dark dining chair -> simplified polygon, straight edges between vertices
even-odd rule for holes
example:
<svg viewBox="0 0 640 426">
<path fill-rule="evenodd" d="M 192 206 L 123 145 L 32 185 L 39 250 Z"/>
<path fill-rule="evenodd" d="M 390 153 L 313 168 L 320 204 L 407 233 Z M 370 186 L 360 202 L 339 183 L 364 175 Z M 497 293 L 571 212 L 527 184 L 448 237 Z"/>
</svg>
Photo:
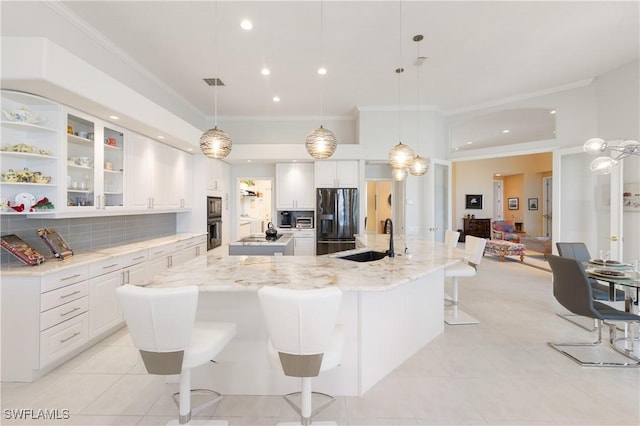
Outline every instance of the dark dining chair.
<svg viewBox="0 0 640 426">
<path fill-rule="evenodd" d="M 580 262 L 587 262 L 592 258 L 586 245 L 581 242 L 556 242 L 556 246 L 561 257 L 576 259 Z M 588 278 L 592 288 L 594 299 L 600 301 L 610 301 L 609 289 L 609 285 L 599 283 L 595 278 Z M 572 314 L 559 314 L 557 315 L 589 331 L 595 331 L 597 327 L 597 321 L 594 322 L 594 326 L 588 327 L 570 318 L 577 316 Z M 625 292 L 615 288 L 613 301 L 625 301 Z"/>
<path fill-rule="evenodd" d="M 616 345 L 617 340 L 616 335 L 616 324 L 606 323 L 609 327 L 609 344 L 612 349 L 625 357 L 625 361 L 606 361 L 599 359 L 592 361 L 584 361 L 566 351 L 561 347 L 591 347 L 598 348 L 602 342 L 602 328 L 606 321 L 640 322 L 640 316 L 629 312 L 621 311 L 601 302 L 594 300 L 592 287 L 585 270 L 579 260 L 552 255 L 547 258 L 552 269 L 553 281 L 553 293 L 558 302 L 571 312 L 577 315 L 593 318 L 598 321 L 598 336 L 596 341 L 592 343 L 557 343 L 547 342 L 551 347 L 567 356 L 583 366 L 622 367 L 636 367 L 640 365 L 640 358 L 634 355 L 633 346 L 634 341 L 632 335 L 626 337 L 626 342 L 631 348 L 620 349 Z"/>
</svg>

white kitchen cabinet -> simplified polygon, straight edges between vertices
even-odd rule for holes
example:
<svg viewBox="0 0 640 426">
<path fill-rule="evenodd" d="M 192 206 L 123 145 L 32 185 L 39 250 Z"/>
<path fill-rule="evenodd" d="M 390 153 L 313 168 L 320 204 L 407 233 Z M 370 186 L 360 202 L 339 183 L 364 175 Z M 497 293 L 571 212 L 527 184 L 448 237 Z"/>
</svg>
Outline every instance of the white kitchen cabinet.
<svg viewBox="0 0 640 426">
<path fill-rule="evenodd" d="M 359 165 L 358 161 L 319 161 L 315 162 L 315 186 L 318 188 L 357 188 L 359 180 Z"/>
<path fill-rule="evenodd" d="M 241 222 L 239 226 L 239 231 L 238 240 L 240 240 L 251 235 L 251 224 L 250 220 L 245 222 Z"/>
<path fill-rule="evenodd" d="M 150 276 L 145 263 L 148 259 L 148 249 L 144 249 L 138 251 L 126 254 L 122 256 L 123 260 L 123 267 L 122 271 L 123 275 L 123 284 L 142 285 L 147 284 Z"/>
<path fill-rule="evenodd" d="M 310 235 L 306 234 L 298 235 L 298 233 L 294 233 L 294 256 L 315 256 L 316 242 L 315 234 L 314 236 L 312 232 Z"/>
<path fill-rule="evenodd" d="M 64 207 L 66 199 L 59 199 L 57 188 L 59 183 L 65 182 L 66 177 L 59 175 L 58 160 L 61 156 L 59 140 L 60 116 L 60 106 L 46 99 L 25 93 L 2 90 L 0 96 L 3 113 L 0 123 L 2 146 L 0 152 L 0 162 L 3 176 L 0 182 L 0 197 L 3 202 L 9 201 L 14 206 L 18 194 L 25 193 L 32 194 L 37 202 L 45 198 L 57 208 Z M 35 208 L 33 212 L 26 211 L 18 212 L 11 209 L 0 213 L 4 215 L 13 214 L 31 214 L 50 213 L 54 210 Z M 51 177 L 50 181 L 34 179 L 32 174 L 37 173 L 44 177 Z"/>
<path fill-rule="evenodd" d="M 122 313 L 117 298 L 116 289 L 123 284 L 123 273 L 119 270 L 89 279 L 89 338 L 97 337 L 108 330 L 122 323 L 123 319 Z"/>
<path fill-rule="evenodd" d="M 125 206 L 132 209 L 159 210 L 177 210 L 190 208 L 192 200 L 191 194 L 192 188 L 191 155 L 138 134 L 132 133 L 125 154 L 127 164 L 132 164 L 128 169 L 135 168 L 131 172 L 126 174 Z"/>
<path fill-rule="evenodd" d="M 281 210 L 315 210 L 314 172 L 314 167 L 313 163 L 276 163 L 276 209 Z"/>
</svg>

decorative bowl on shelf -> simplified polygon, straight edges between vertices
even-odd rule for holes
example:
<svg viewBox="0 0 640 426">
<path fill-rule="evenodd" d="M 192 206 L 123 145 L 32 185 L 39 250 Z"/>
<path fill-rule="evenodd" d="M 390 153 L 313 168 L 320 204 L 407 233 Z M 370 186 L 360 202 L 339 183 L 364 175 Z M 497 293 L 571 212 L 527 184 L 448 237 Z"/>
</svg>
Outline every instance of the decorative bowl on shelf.
<svg viewBox="0 0 640 426">
<path fill-rule="evenodd" d="M 3 110 L 2 112 L 6 119 L 10 121 L 27 123 L 34 124 L 40 123 L 42 120 L 35 114 L 30 111 L 26 107 L 22 107 L 12 112 L 10 112 Z"/>
</svg>

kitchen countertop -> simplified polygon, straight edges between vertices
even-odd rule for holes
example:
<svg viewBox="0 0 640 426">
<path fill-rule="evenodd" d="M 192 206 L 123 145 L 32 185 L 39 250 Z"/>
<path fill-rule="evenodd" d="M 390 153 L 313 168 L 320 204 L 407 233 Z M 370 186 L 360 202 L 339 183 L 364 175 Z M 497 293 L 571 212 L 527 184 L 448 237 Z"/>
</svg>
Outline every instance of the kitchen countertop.
<svg viewBox="0 0 640 426">
<path fill-rule="evenodd" d="M 223 256 L 211 254 L 198 257 L 170 270 L 155 275 L 151 285 L 155 287 L 169 287 L 187 285 L 198 285 L 202 291 L 255 291 L 264 285 L 280 285 L 288 288 L 305 289 L 335 286 L 347 291 L 386 291 L 451 265 L 459 262 L 464 256 L 464 251 L 457 249 L 449 249 L 442 244 L 419 237 L 408 237 L 409 255 L 403 255 L 404 245 L 400 238 L 395 238 L 396 258 L 385 258 L 378 261 L 359 263 L 337 257 L 372 249 L 382 251 L 388 249 L 389 235 L 371 235 L 358 237 L 360 245 L 367 247 L 323 256 Z"/>
<path fill-rule="evenodd" d="M 260 234 L 253 234 L 238 241 L 232 242 L 228 245 L 239 246 L 285 246 L 293 239 L 292 235 L 288 234 L 282 234 L 281 237 L 276 240 L 267 240 L 264 233 Z M 256 239 L 255 241 L 245 241 L 249 238 Z"/>
<path fill-rule="evenodd" d="M 0 271 L 3 276 L 39 276 L 66 269 L 85 265 L 98 261 L 168 244 L 176 243 L 196 237 L 206 235 L 206 233 L 182 233 L 127 244 L 101 248 L 82 252 L 74 252 L 73 257 L 63 260 L 59 260 L 49 256 L 44 263 L 34 266 L 30 266 L 20 263 L 14 263 L 2 267 Z"/>
</svg>

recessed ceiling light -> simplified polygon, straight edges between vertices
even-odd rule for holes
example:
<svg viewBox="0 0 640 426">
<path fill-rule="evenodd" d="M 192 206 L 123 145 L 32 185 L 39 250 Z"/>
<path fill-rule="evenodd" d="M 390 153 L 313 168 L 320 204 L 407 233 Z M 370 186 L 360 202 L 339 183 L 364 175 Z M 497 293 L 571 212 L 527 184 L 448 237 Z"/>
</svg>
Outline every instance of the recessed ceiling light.
<svg viewBox="0 0 640 426">
<path fill-rule="evenodd" d="M 511 132 L 507 129 L 506 129 L 501 132 L 505 134 Z"/>
<path fill-rule="evenodd" d="M 466 144 L 470 145 L 474 142 L 471 141 L 467 141 Z"/>
<path fill-rule="evenodd" d="M 252 162 L 252 160 L 248 159 L 247 161 L 248 163 Z"/>
<path fill-rule="evenodd" d="M 556 110 L 554 110 L 556 109 L 552 110 L 551 109 L 550 114 L 556 114 Z"/>
<path fill-rule="evenodd" d="M 495 176 L 501 176 L 501 174 L 500 173 L 496 173 Z"/>
<path fill-rule="evenodd" d="M 253 27 L 253 26 L 252 22 L 248 19 L 243 19 L 240 24 L 241 28 L 248 31 L 252 29 Z"/>
<path fill-rule="evenodd" d="M 188 148 L 187 151 L 191 152 L 194 150 L 192 148 Z"/>
<path fill-rule="evenodd" d="M 120 119 L 118 118 L 120 117 L 113 115 L 112 115 L 108 117 L 111 119 L 116 120 Z"/>
<path fill-rule="evenodd" d="M 280 98 L 278 96 L 274 96 L 273 98 L 273 102 L 280 102 Z"/>
<path fill-rule="evenodd" d="M 270 75 L 270 70 L 267 68 L 265 67 L 261 69 L 261 73 L 263 76 L 267 76 Z"/>
<path fill-rule="evenodd" d="M 164 139 L 165 137 L 161 135 L 160 135 L 156 137 L 158 137 L 158 139 Z"/>
<path fill-rule="evenodd" d="M 318 67 L 317 73 L 320 75 L 326 75 L 327 73 L 327 69 L 324 67 L 320 67 L 319 69 Z"/>
<path fill-rule="evenodd" d="M 461 148 L 457 147 L 456 146 L 455 151 L 457 151 Z"/>
</svg>

